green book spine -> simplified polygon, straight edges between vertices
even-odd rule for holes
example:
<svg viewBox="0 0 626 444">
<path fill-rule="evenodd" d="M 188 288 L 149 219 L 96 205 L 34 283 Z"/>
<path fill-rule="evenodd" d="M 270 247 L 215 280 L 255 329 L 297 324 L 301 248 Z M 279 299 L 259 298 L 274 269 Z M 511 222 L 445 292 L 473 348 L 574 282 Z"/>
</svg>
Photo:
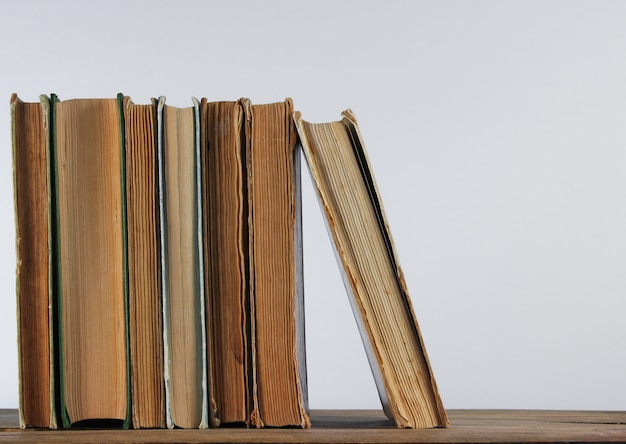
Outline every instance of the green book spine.
<svg viewBox="0 0 626 444">
<path fill-rule="evenodd" d="M 123 428 L 127 429 L 131 426 L 132 415 L 130 353 L 130 327 L 129 304 L 128 260 L 128 236 L 126 186 L 125 125 L 123 106 L 124 94 L 118 93 L 117 97 L 120 123 L 121 170 L 120 175 L 122 182 L 121 186 L 122 212 L 123 250 L 123 271 L 125 326 L 126 356 L 127 382 L 127 403 L 126 418 L 123 423 Z"/>
<path fill-rule="evenodd" d="M 50 118 L 50 146 L 51 178 L 52 186 L 51 209 L 52 235 L 52 248 L 53 278 L 56 296 L 54 305 L 55 319 L 54 330 L 57 338 L 55 350 L 57 366 L 59 414 L 63 428 L 69 428 L 71 424 L 66 407 L 64 373 L 63 345 L 62 316 L 62 297 L 61 274 L 60 247 L 59 214 L 57 210 L 58 206 L 58 177 L 56 145 L 56 105 L 59 101 L 58 96 L 53 93 L 50 97 L 49 120 Z"/>
</svg>

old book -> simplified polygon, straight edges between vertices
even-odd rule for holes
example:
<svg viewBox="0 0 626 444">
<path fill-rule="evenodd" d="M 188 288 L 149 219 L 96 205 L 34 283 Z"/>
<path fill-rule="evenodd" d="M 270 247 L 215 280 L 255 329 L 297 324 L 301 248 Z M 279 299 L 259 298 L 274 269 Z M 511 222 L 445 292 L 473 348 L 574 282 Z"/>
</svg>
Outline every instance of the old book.
<svg viewBox="0 0 626 444">
<path fill-rule="evenodd" d="M 130 356 L 131 374 L 132 424 L 134 428 L 165 428 L 165 404 L 164 383 L 161 287 L 160 250 L 160 238 L 158 208 L 156 130 L 156 103 L 141 105 L 134 104 L 129 97 L 125 97 L 123 103 L 125 144 L 128 262 Z"/>
<path fill-rule="evenodd" d="M 292 117 L 293 107 L 291 99 L 281 102 L 253 106 L 249 101 L 245 102 L 245 125 L 247 149 L 247 178 L 249 221 L 249 254 L 252 378 L 252 405 L 251 422 L 255 427 L 283 426 L 309 427 L 304 340 L 300 176 L 299 152 L 295 149 L 297 137 Z"/>
<path fill-rule="evenodd" d="M 207 317 L 208 356 L 211 363 L 208 382 L 210 398 L 209 413 L 212 427 L 227 423 L 247 423 L 249 418 L 248 381 L 248 354 L 247 327 L 248 322 L 247 245 L 248 227 L 245 164 L 245 144 L 243 128 L 243 110 L 240 102 L 208 102 L 203 98 L 201 105 L 203 186 L 205 187 L 203 205 L 205 239 L 204 243 L 206 304 L 211 316 Z"/>
<path fill-rule="evenodd" d="M 53 94 L 51 101 L 56 229 L 56 256 L 58 271 L 57 299 L 59 324 L 61 412 L 64 426 L 90 420 L 116 421 L 128 427 L 130 418 L 126 296 L 126 227 L 122 117 L 120 99 L 82 99 L 59 101 Z"/>
<path fill-rule="evenodd" d="M 199 103 L 194 99 L 194 107 L 181 108 L 165 105 L 165 98 L 159 98 L 157 113 L 160 223 L 161 227 L 161 250 L 163 309 L 164 368 L 167 427 L 203 428 L 208 426 L 207 393 L 207 370 L 205 308 L 203 283 L 202 228 L 199 146 L 200 142 Z"/>
<path fill-rule="evenodd" d="M 52 245 L 50 207 L 51 196 L 49 158 L 49 99 L 41 95 L 40 102 L 24 103 L 13 93 L 11 100 L 15 215 L 16 237 L 16 287 L 18 323 L 19 409 L 21 427 L 31 426 L 56 428 L 53 328 Z"/>
<path fill-rule="evenodd" d="M 398 427 L 407 428 L 445 427 L 448 421 L 432 372 L 393 243 L 382 205 L 355 116 L 350 110 L 344 112 L 342 121 L 315 124 L 304 121 L 298 111 L 293 115 L 309 168 L 332 239 L 351 303 L 361 334 L 378 389 L 385 413 Z"/>
</svg>

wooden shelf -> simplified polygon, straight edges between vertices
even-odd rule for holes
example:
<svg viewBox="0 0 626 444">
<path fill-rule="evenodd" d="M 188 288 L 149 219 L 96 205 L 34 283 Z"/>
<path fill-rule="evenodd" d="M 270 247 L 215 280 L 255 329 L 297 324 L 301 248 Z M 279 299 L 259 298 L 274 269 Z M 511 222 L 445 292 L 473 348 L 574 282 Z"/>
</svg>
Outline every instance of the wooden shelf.
<svg viewBox="0 0 626 444">
<path fill-rule="evenodd" d="M 293 429 L 260 429 L 226 428 L 202 430 L 50 430 L 33 429 L 19 430 L 17 410 L 0 410 L 0 442 L 23 443 L 45 442 L 50 443 L 86 443 L 105 442 L 109 444 L 124 443 L 326 443 L 334 442 L 343 443 L 520 443 L 609 442 L 626 442 L 626 412 L 516 410 L 448 410 L 451 426 L 446 429 L 414 430 L 396 429 L 386 419 L 381 411 L 365 410 L 315 410 L 311 412 L 312 428 L 307 430 Z"/>
</svg>

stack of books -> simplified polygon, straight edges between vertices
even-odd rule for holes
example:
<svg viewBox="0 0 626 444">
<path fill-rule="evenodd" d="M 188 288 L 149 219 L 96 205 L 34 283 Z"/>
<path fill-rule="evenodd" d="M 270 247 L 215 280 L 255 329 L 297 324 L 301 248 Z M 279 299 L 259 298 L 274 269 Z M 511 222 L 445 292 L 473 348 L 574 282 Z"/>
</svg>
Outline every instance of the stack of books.
<svg viewBox="0 0 626 444">
<path fill-rule="evenodd" d="M 194 99 L 188 108 L 172 107 L 163 98 L 139 105 L 120 93 L 117 98 L 60 100 L 54 95 L 41 97 L 39 102 L 23 102 L 14 94 L 11 99 L 16 230 L 20 421 L 23 427 L 68 427 L 111 426 L 141 428 L 205 428 L 225 425 L 255 427 L 309 427 L 305 355 L 300 167 L 302 148 L 324 213 L 385 413 L 398 427 L 417 428 L 445 427 L 448 423 L 427 356 L 355 116 L 346 110 L 341 121 L 318 124 L 306 122 L 290 101 L 257 105 L 246 99 L 218 102 Z"/>
</svg>

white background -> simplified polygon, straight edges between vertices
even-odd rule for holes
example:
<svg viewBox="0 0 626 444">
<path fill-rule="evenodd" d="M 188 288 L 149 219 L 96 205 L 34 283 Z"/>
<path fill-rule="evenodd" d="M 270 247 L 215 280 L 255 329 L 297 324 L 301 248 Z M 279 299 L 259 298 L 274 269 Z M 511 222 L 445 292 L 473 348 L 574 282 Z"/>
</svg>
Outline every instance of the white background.
<svg viewBox="0 0 626 444">
<path fill-rule="evenodd" d="M 290 95 L 306 120 L 317 122 L 339 120 L 341 111 L 351 107 L 359 120 L 423 335 L 446 408 L 626 409 L 626 3 L 605 1 L 248 1 L 123 1 L 2 1 L 0 13 L 0 139 L 0 407 L 17 407 L 17 375 L 14 271 L 15 267 L 9 105 L 10 93 L 17 92 L 24 101 L 36 101 L 39 94 L 56 92 L 61 98 L 112 97 L 121 91 L 140 104 L 162 94 L 174 106 L 189 106 L 191 96 L 228 101 L 248 96 L 255 103 L 279 101 Z M 380 405 L 306 168 L 303 175 L 307 338 L 311 408 L 376 408 Z"/>
</svg>

